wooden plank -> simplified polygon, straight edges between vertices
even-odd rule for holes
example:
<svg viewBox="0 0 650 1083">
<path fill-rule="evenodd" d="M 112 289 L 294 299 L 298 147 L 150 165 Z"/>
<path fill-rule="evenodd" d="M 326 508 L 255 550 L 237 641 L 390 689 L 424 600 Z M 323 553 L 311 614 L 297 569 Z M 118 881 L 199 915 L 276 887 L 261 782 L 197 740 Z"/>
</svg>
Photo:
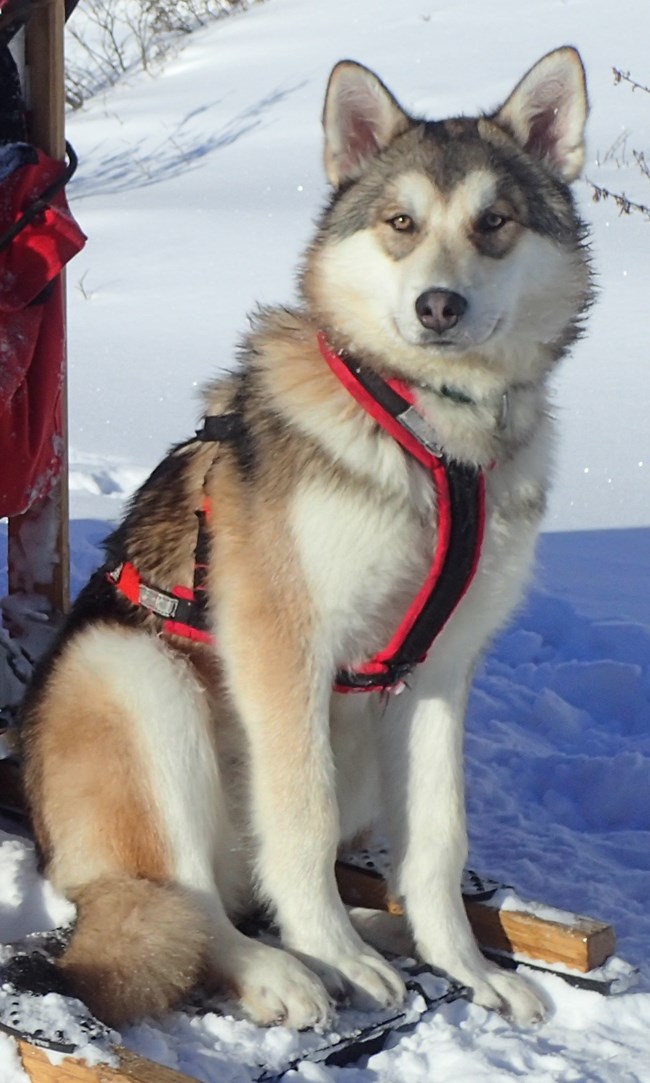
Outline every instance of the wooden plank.
<svg viewBox="0 0 650 1083">
<path fill-rule="evenodd" d="M 551 965 L 560 963 L 584 974 L 601 965 L 613 954 L 616 944 L 615 932 L 611 926 L 595 919 L 576 915 L 567 915 L 544 905 L 544 916 L 525 910 L 501 910 L 496 906 L 467 897 L 464 901 L 469 920 L 479 944 L 487 951 L 521 954 Z M 390 899 L 385 881 L 377 871 L 337 862 L 337 879 L 342 898 L 349 905 L 362 906 L 402 915 L 403 909 L 399 903 Z M 534 909 L 535 904 L 527 904 Z"/>
<path fill-rule="evenodd" d="M 66 367 L 64 363 L 64 379 L 62 391 L 63 456 L 61 477 L 48 497 L 36 503 L 22 515 L 10 518 L 8 533 L 8 577 L 9 593 L 34 592 L 46 596 L 55 612 L 65 612 L 69 606 L 69 512 L 67 390 Z M 64 46 L 65 0 L 43 0 L 33 11 L 25 31 L 25 54 L 28 88 L 29 138 L 52 158 L 63 159 L 65 155 L 65 111 Z M 36 572 L 37 563 L 32 555 L 34 538 L 39 545 L 50 538 L 55 560 L 42 578 Z M 65 307 L 65 278 L 63 275 L 63 303 Z"/>
<path fill-rule="evenodd" d="M 57 1064 L 52 1064 L 43 1050 L 31 1045 L 27 1041 L 19 1040 L 18 1044 L 20 1056 L 26 1073 L 32 1083 L 195 1083 L 194 1078 L 150 1061 L 122 1048 L 116 1049 L 120 1065 L 116 1068 L 105 1065 L 89 1065 L 81 1059 L 66 1057 Z"/>
<path fill-rule="evenodd" d="M 602 965 L 615 952 L 616 938 L 612 927 L 595 919 L 573 914 L 570 923 L 562 919 L 562 913 L 557 911 L 558 919 L 552 918 L 553 911 L 543 907 L 549 916 L 540 917 L 536 913 L 523 910 L 501 910 L 486 903 L 465 899 L 465 906 L 473 929 L 479 943 L 486 949 L 510 954 L 519 953 L 535 960 L 550 963 L 560 963 L 583 974 Z"/>
</svg>

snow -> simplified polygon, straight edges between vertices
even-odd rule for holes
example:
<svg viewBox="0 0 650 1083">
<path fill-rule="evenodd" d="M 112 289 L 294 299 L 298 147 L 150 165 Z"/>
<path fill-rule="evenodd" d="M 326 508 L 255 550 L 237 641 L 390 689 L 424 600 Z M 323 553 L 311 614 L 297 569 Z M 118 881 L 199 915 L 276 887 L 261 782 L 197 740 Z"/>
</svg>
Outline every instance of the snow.
<svg viewBox="0 0 650 1083">
<path fill-rule="evenodd" d="M 23 1069 L 16 1045 L 12 1038 L 4 1034 L 0 1033 L 0 1065 L 2 1072 L 2 1083 L 29 1083 L 29 1078 Z"/>
<path fill-rule="evenodd" d="M 321 167 L 319 117 L 328 70 L 339 57 L 352 56 L 374 67 L 405 105 L 432 116 L 495 106 L 542 52 L 569 41 L 579 46 L 587 67 L 592 105 L 586 177 L 648 203 L 647 181 L 633 168 L 632 149 L 646 150 L 650 99 L 612 80 L 613 64 L 647 83 L 647 0 L 453 0 L 270 0 L 191 35 L 155 71 L 130 74 L 69 118 L 68 134 L 82 163 L 69 195 L 89 244 L 69 268 L 72 579 L 76 591 L 99 559 L 99 544 L 128 497 L 171 442 L 185 437 L 196 425 L 200 384 L 232 360 L 234 346 L 254 303 L 291 300 L 294 268 L 326 192 Z M 549 1022 L 528 1032 L 463 1001 L 442 1006 L 358 1066 L 340 1068 L 304 1063 L 284 1079 L 314 1083 L 564 1081 L 650 1082 L 650 461 L 646 356 L 650 222 L 620 216 L 612 202 L 593 203 L 585 181 L 576 188 L 584 216 L 591 222 L 600 293 L 588 330 L 556 380 L 556 406 L 562 436 L 556 482 L 539 549 L 539 571 L 528 600 L 481 667 L 471 699 L 467 738 L 471 865 L 516 887 L 518 895 L 614 923 L 620 955 L 641 970 L 638 990 L 611 998 L 571 988 L 557 976 L 534 976 L 553 1009 Z M 123 1032 L 124 1045 L 208 1083 L 248 1083 L 266 1066 L 273 1071 L 313 1046 L 314 1037 L 274 1028 L 264 1032 L 228 1014 L 197 1018 L 172 1014 L 163 1024 L 146 1021 Z M 31 844 L 8 827 L 0 837 L 0 942 L 69 921 L 71 909 L 38 878 Z M 0 1034 L 0 1081 L 21 1078 L 12 1045 Z"/>
</svg>

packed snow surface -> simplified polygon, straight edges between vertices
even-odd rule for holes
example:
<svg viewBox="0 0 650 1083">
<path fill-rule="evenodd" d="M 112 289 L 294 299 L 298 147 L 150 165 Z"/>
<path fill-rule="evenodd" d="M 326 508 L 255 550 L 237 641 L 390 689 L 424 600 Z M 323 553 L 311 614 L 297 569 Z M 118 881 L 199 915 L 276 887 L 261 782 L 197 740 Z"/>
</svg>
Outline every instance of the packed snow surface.
<svg viewBox="0 0 650 1083">
<path fill-rule="evenodd" d="M 196 425 L 199 386 L 215 371 L 232 364 L 234 347 L 254 303 L 290 301 L 294 268 L 325 195 L 318 120 L 330 65 L 346 55 L 372 66 L 408 108 L 432 117 L 496 106 L 539 55 L 565 42 L 578 45 L 587 66 L 592 107 L 585 178 L 648 203 L 647 181 L 635 167 L 632 150 L 647 150 L 649 96 L 613 82 L 612 65 L 648 84 L 648 0 L 453 0 L 269 0 L 190 36 L 154 73 L 135 73 L 70 117 L 68 134 L 82 161 L 69 197 L 90 243 L 69 268 L 73 582 L 76 590 L 100 558 L 99 544 L 127 497 L 173 441 L 184 438 Z M 647 360 L 650 223 L 620 216 L 611 201 L 594 204 L 587 179 L 576 188 L 583 215 L 591 222 L 600 296 L 587 335 L 564 365 L 554 387 L 561 432 L 556 484 L 539 549 L 539 572 L 527 603 L 493 647 L 476 680 L 469 711 L 467 782 L 473 867 L 516 886 L 518 894 L 614 923 L 621 956 L 641 969 L 638 989 L 612 999 L 571 988 L 556 976 L 535 977 L 553 1008 L 548 1023 L 528 1032 L 463 1001 L 440 1007 L 357 1066 L 339 1068 L 303 1063 L 284 1078 L 314 1083 L 564 1081 L 650 1082 L 650 464 Z M 250 1083 L 265 1067 L 272 1071 L 313 1047 L 313 1037 L 212 1013 L 200 1019 L 177 1015 L 125 1029 L 124 1045 L 208 1083 Z M 69 921 L 71 909 L 38 878 L 30 842 L 6 829 L 0 837 L 0 942 Z M 0 1034 L 0 1083 L 21 1078 L 12 1044 Z"/>
</svg>

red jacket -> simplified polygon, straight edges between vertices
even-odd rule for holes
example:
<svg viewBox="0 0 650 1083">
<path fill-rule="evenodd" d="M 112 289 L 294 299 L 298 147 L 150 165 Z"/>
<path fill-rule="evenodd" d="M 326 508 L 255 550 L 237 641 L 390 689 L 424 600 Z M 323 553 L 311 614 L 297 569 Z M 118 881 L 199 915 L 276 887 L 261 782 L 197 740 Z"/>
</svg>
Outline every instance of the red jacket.
<svg viewBox="0 0 650 1083">
<path fill-rule="evenodd" d="M 0 517 L 19 515 L 49 492 L 60 473 L 64 448 L 62 405 L 65 357 L 64 312 L 60 271 L 86 240 L 68 209 L 62 187 L 72 168 L 53 160 L 21 139 L 20 91 L 11 57 L 2 40 L 16 25 L 10 17 L 17 9 L 22 13 L 26 6 L 21 0 L 0 0 L 0 51 L 2 55 L 0 86 Z"/>
</svg>

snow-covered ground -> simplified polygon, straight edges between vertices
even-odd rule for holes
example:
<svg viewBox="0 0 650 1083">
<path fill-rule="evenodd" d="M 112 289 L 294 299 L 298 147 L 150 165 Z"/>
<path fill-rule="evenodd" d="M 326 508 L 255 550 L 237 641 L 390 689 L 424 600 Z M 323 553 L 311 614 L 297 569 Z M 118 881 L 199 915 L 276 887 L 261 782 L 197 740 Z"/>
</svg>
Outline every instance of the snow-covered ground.
<svg viewBox="0 0 650 1083">
<path fill-rule="evenodd" d="M 612 64 L 647 84 L 649 13 L 646 0 L 379 0 L 271 0 L 192 35 L 157 73 L 130 76 L 70 118 L 68 134 L 82 161 L 69 196 L 90 242 L 69 269 L 73 582 L 76 589 L 99 558 L 98 543 L 129 494 L 171 442 L 192 432 L 198 411 L 197 389 L 211 373 L 231 363 L 234 344 L 254 303 L 290 300 L 293 268 L 326 192 L 320 162 L 320 108 L 327 75 L 335 60 L 349 55 L 375 68 L 406 106 L 432 116 L 496 105 L 540 54 L 567 41 L 579 46 L 587 66 L 592 104 L 586 177 L 648 203 L 650 189 L 632 162 L 632 149 L 648 150 L 650 97 L 613 84 Z M 541 542 L 538 579 L 525 607 L 495 645 L 475 684 L 468 725 L 468 789 L 473 867 L 516 885 L 520 894 L 611 921 L 617 927 L 620 954 L 642 969 L 638 991 L 610 999 L 571 989 L 555 977 L 539 978 L 555 1009 L 547 1024 L 528 1033 L 463 1002 L 444 1006 L 360 1067 L 328 1068 L 305 1065 L 287 1078 L 323 1083 L 467 1081 L 650 1081 L 650 478 L 647 284 L 650 271 L 650 222 L 619 217 L 613 202 L 592 204 L 589 185 L 576 187 L 584 215 L 592 224 L 601 295 L 589 331 L 557 378 L 556 395 L 562 434 L 555 489 Z M 163 1025 L 142 1024 L 123 1033 L 125 1044 L 210 1083 L 249 1083 L 264 1062 L 271 1066 L 300 1053 L 310 1038 L 212 1015 L 199 1022 L 173 1016 Z M 27 841 L 0 837 L 0 942 L 66 918 L 66 908 L 37 881 Z M 12 1079 L 9 1056 L 0 1045 L 0 1083 Z"/>
</svg>

